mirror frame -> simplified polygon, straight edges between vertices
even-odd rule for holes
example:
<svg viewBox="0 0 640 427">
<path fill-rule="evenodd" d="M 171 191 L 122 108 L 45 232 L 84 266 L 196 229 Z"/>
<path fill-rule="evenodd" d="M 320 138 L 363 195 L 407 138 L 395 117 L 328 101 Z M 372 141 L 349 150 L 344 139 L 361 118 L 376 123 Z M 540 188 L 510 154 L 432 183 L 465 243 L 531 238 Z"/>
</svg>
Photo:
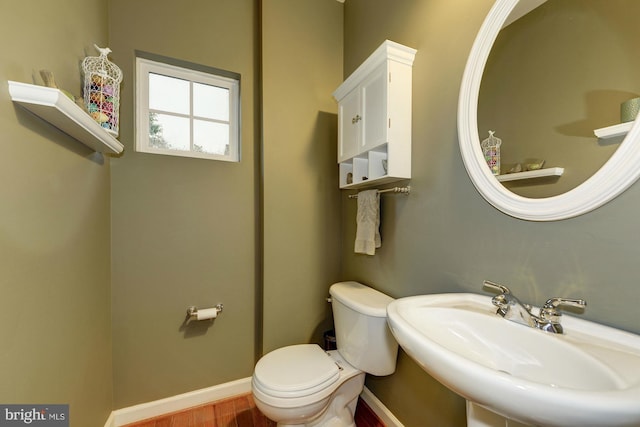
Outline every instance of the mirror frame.
<svg viewBox="0 0 640 427">
<path fill-rule="evenodd" d="M 461 153 L 465 167 L 475 187 L 488 202 L 501 211 L 516 218 L 533 221 L 554 221 L 575 217 L 591 211 L 610 201 L 627 189 L 640 177 L 640 119 L 637 119 L 620 145 L 610 158 L 594 175 L 578 186 L 563 194 L 546 198 L 533 199 L 520 196 L 508 190 L 493 176 L 487 166 L 481 149 L 477 121 L 478 103 L 481 81 L 490 52 L 500 31 L 508 20 L 512 21 L 511 12 L 532 0 L 523 0 L 522 5 L 519 0 L 497 0 L 491 9 L 480 29 L 470 53 L 463 76 L 459 98 L 458 111 L 458 134 Z M 521 16 L 529 12 L 531 9 L 515 11 Z M 532 2 L 536 8 L 542 2 Z"/>
</svg>

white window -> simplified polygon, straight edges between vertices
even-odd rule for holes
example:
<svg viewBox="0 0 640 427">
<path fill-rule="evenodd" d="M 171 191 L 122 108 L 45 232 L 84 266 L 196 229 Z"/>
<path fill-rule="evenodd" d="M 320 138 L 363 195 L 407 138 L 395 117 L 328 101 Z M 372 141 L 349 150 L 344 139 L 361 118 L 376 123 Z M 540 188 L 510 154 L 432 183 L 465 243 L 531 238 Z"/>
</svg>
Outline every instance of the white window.
<svg viewBox="0 0 640 427">
<path fill-rule="evenodd" d="M 135 149 L 140 152 L 238 162 L 240 141 L 239 132 L 239 76 L 233 73 L 197 66 L 190 68 L 144 58 L 137 56 L 136 61 L 136 123 L 137 127 Z"/>
</svg>

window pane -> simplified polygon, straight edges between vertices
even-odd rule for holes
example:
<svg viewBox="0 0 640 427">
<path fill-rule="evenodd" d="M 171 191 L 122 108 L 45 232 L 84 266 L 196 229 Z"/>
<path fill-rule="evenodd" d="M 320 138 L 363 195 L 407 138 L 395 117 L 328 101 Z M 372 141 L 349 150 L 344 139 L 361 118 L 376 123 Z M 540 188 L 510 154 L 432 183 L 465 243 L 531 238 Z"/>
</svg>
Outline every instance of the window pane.
<svg viewBox="0 0 640 427">
<path fill-rule="evenodd" d="M 220 123 L 203 121 L 201 120 L 194 120 L 194 150 L 196 151 L 214 154 L 225 155 L 229 155 L 229 125 Z"/>
<path fill-rule="evenodd" d="M 154 148 L 190 151 L 190 138 L 189 119 L 185 118 L 162 114 L 150 113 L 149 128 L 149 145 Z"/>
<path fill-rule="evenodd" d="M 224 121 L 229 121 L 229 90 L 225 88 L 198 83 L 194 83 L 193 91 L 194 103 L 194 115 L 200 117 Z"/>
<path fill-rule="evenodd" d="M 157 110 L 182 114 L 189 114 L 190 109 L 189 104 L 189 81 L 153 73 L 149 73 L 149 108 Z"/>
<path fill-rule="evenodd" d="M 240 117 L 239 104 L 239 74 L 219 70 L 204 66 L 197 66 L 192 69 L 182 67 L 172 60 L 162 63 L 143 58 L 136 58 L 136 83 L 141 89 L 136 92 L 137 120 L 135 149 L 141 152 L 238 162 L 239 158 L 240 135 L 238 130 Z"/>
</svg>

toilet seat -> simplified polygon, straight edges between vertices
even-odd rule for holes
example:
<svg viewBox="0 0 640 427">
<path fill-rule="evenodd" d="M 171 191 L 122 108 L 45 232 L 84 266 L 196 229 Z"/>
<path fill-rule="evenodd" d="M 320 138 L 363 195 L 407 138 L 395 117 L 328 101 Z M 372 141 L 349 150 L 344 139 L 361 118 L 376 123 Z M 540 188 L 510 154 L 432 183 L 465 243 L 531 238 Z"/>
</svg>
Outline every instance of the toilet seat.
<svg viewBox="0 0 640 427">
<path fill-rule="evenodd" d="M 256 365 L 253 377 L 254 385 L 263 392 L 273 397 L 290 398 L 297 398 L 318 393 L 334 384 L 340 378 L 340 369 L 332 358 L 316 344 L 304 344 L 285 347 L 275 350 L 262 357 Z"/>
</svg>

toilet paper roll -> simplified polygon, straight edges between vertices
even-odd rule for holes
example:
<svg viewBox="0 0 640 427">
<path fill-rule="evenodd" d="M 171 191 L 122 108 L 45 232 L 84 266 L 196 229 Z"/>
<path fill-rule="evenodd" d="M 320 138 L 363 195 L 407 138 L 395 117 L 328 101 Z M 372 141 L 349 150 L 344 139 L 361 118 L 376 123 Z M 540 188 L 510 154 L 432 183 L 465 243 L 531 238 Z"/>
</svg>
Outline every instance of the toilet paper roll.
<svg viewBox="0 0 640 427">
<path fill-rule="evenodd" d="M 214 319 L 216 318 L 218 313 L 218 309 L 216 308 L 209 308 L 205 309 L 198 309 L 196 316 L 197 320 L 201 320 Z"/>
</svg>

